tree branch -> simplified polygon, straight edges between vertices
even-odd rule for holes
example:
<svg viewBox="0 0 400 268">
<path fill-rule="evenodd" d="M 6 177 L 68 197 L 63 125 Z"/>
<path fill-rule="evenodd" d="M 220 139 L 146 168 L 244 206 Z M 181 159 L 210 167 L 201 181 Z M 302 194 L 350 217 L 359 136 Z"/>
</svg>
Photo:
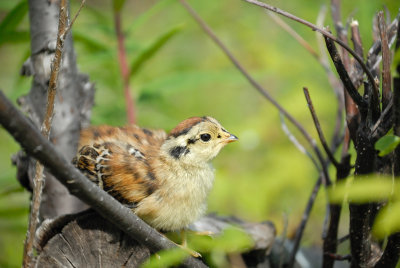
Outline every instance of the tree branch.
<svg viewBox="0 0 400 268">
<path fill-rule="evenodd" d="M 360 94 L 358 92 L 354 86 L 349 75 L 346 70 L 340 58 L 340 56 L 333 42 L 330 38 L 325 37 L 325 40 L 327 48 L 334 63 L 336 69 L 343 83 L 345 88 L 353 100 L 359 107 L 361 109 L 362 109 L 366 110 L 367 106 L 367 104 Z"/>
<path fill-rule="evenodd" d="M 68 15 L 68 5 L 67 0 L 61 0 L 59 10 L 59 18 L 57 39 L 55 55 L 52 64 L 48 90 L 47 91 L 47 101 L 45 117 L 41 127 L 41 134 L 48 140 L 54 113 L 54 107 L 57 88 L 58 77 L 64 44 Z M 37 225 L 39 221 L 39 211 L 42 197 L 42 193 L 44 182 L 44 177 L 43 173 L 44 169 L 43 165 L 36 161 L 33 192 L 31 210 L 29 220 L 28 229 L 24 246 L 23 261 L 23 267 L 29 267 L 32 265 L 33 257 L 33 246 Z"/>
<path fill-rule="evenodd" d="M 303 91 L 311 114 L 313 119 L 314 124 L 316 128 L 321 144 L 322 144 L 329 159 L 337 169 L 339 165 L 339 164 L 336 160 L 329 147 L 327 143 L 323 133 L 317 116 L 315 112 L 313 104 L 311 98 L 309 94 L 308 88 L 304 87 L 303 86 Z"/>
<path fill-rule="evenodd" d="M 333 36 L 332 34 L 325 30 L 319 28 L 315 25 L 309 22 L 291 14 L 278 8 L 269 5 L 265 3 L 260 2 L 256 0 L 242 0 L 251 4 L 270 10 L 278 14 L 282 15 L 286 17 L 302 24 L 312 29 L 313 30 L 318 32 L 330 39 L 331 39 L 343 47 L 359 62 L 371 83 L 376 88 L 378 87 L 377 86 L 374 82 L 374 78 L 370 71 L 363 61 L 363 59 L 358 56 L 351 48 L 340 40 Z"/>
<path fill-rule="evenodd" d="M 298 226 L 297 231 L 294 240 L 294 244 L 292 250 L 290 254 L 289 262 L 287 267 L 290 268 L 294 267 L 296 257 L 304 231 L 314 204 L 321 185 L 324 180 L 322 176 L 324 175 L 320 175 L 317 180 L 312 191 L 308 201 L 304 212 L 303 213 L 302 220 L 299 227 Z"/>
<path fill-rule="evenodd" d="M 46 166 L 50 171 L 62 184 L 66 186 L 71 193 L 79 198 L 131 237 L 149 248 L 152 252 L 175 247 L 175 244 L 148 225 L 138 217 L 129 209 L 123 206 L 117 201 L 89 180 L 81 173 L 58 152 L 51 143 L 38 132 L 33 124 L 19 112 L 5 96 L 0 90 L 0 123 L 14 138 L 24 149 L 29 154 Z M 187 267 L 207 267 L 199 260 L 189 257 L 183 262 Z"/>
</svg>

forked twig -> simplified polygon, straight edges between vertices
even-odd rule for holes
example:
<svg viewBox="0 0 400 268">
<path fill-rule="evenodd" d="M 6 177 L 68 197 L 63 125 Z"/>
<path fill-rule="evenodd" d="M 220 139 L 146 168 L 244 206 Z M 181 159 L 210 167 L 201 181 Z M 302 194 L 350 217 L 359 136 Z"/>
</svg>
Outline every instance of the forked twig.
<svg viewBox="0 0 400 268">
<path fill-rule="evenodd" d="M 354 85 L 342 61 L 341 62 L 340 56 L 332 39 L 325 37 L 325 40 L 328 50 L 333 61 L 337 71 L 347 91 L 356 104 L 358 105 L 360 109 L 364 109 L 364 111 L 367 107 L 367 104 L 360 94 L 359 94 Z"/>
<path fill-rule="evenodd" d="M 67 26 L 68 12 L 68 0 L 60 0 L 59 17 L 59 21 L 57 39 L 55 54 L 51 67 L 51 71 L 48 90 L 47 93 L 47 105 L 44 120 L 41 126 L 41 134 L 48 139 L 49 137 L 54 111 L 54 106 L 57 89 L 58 76 L 60 68 Z M 44 167 L 37 160 L 35 168 L 35 175 L 33 179 L 33 185 L 34 183 L 32 198 L 32 203 L 28 229 L 24 246 L 23 261 L 23 267 L 30 267 L 33 261 L 33 246 L 37 224 L 39 221 L 39 212 L 41 201 L 42 192 L 44 184 L 44 174 L 43 176 Z"/>
<path fill-rule="evenodd" d="M 314 124 L 318 133 L 318 135 L 320 139 L 321 144 L 322 144 L 329 159 L 333 164 L 337 169 L 339 165 L 339 164 L 336 160 L 329 147 L 327 144 L 326 140 L 323 133 L 317 116 L 310 96 L 309 93 L 308 88 L 304 87 L 303 86 L 303 91 L 306 98 L 307 103 L 314 122 Z"/>
<path fill-rule="evenodd" d="M 300 35 L 289 25 L 277 15 L 271 11 L 267 11 L 267 13 L 273 20 L 273 21 L 288 33 L 300 44 L 315 58 L 319 61 L 320 61 L 320 57 L 318 54 L 308 42 Z"/>
<path fill-rule="evenodd" d="M 256 0 L 242 0 L 251 4 L 270 10 L 276 13 L 298 22 L 318 32 L 331 39 L 335 42 L 339 44 L 344 48 L 359 62 L 371 83 L 378 91 L 377 85 L 374 82 L 374 78 L 372 74 L 368 68 L 363 61 L 363 59 L 356 53 L 346 44 L 332 35 L 332 34 L 325 30 L 321 29 L 315 25 L 305 20 L 291 14 L 276 7 L 274 7 L 265 3 L 260 2 Z"/>
<path fill-rule="evenodd" d="M 295 236 L 293 248 L 290 255 L 288 267 L 290 268 L 294 267 L 295 260 L 300 244 L 300 242 L 304 232 L 306 224 L 307 223 L 314 204 L 321 185 L 324 180 L 323 175 L 322 173 L 318 178 L 307 203 L 305 211 L 304 211 L 300 225 L 298 228 Z"/>
</svg>

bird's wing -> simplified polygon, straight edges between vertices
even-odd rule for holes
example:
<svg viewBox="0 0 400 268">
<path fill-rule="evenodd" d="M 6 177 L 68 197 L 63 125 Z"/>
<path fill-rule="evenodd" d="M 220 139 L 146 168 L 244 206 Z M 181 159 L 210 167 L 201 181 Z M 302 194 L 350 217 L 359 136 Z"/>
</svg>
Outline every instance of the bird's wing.
<svg viewBox="0 0 400 268">
<path fill-rule="evenodd" d="M 159 149 L 165 136 L 165 132 L 145 130 L 137 127 L 116 128 L 107 126 L 89 128 L 81 133 L 80 148 L 76 158 L 74 164 L 92 180 L 122 203 L 133 208 L 144 198 L 152 194 L 158 187 L 158 181 L 153 170 L 151 158 L 157 155 Z"/>
</svg>

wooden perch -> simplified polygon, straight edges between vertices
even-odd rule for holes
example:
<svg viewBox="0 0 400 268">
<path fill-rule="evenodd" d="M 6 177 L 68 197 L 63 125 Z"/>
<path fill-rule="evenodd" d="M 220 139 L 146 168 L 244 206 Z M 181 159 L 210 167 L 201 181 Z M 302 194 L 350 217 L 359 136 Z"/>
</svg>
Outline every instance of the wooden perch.
<svg viewBox="0 0 400 268">
<path fill-rule="evenodd" d="M 156 252 L 160 250 L 175 247 L 175 244 L 162 235 L 157 231 L 149 226 L 127 208 L 123 206 L 108 194 L 92 183 L 61 155 L 47 139 L 40 134 L 35 126 L 19 111 L 12 104 L 0 90 L 0 123 L 14 138 L 18 142 L 28 154 L 34 157 L 49 169 L 52 174 L 65 186 L 68 188 L 69 192 L 79 198 L 98 212 L 102 216 L 114 224 L 132 238 L 149 248 L 151 252 Z M 191 267 L 206 267 L 201 261 L 190 257 L 183 261 L 185 265 Z"/>
<path fill-rule="evenodd" d="M 60 267 L 68 267 L 72 264 L 75 267 L 137 267 L 147 260 L 150 255 L 149 249 L 133 240 L 128 236 L 91 209 L 80 213 L 62 216 L 52 221 L 45 221 L 40 229 L 38 233 L 36 247 L 40 253 L 36 263 L 36 267 L 46 267 L 50 265 Z M 234 217 L 220 217 L 213 214 L 203 217 L 192 225 L 190 229 L 197 231 L 207 231 L 212 233 L 217 236 L 222 233 L 224 229 L 233 225 L 241 227 L 247 233 L 251 236 L 255 243 L 250 252 L 243 253 L 242 257 L 245 262 L 255 262 L 254 257 L 256 254 L 258 262 L 263 261 L 269 262 L 269 256 L 274 242 L 275 234 L 275 229 L 272 223 L 268 222 L 258 223 L 252 223 L 244 222 Z M 96 244 L 94 249 L 92 244 Z M 118 251 L 118 255 L 114 254 Z"/>
</svg>

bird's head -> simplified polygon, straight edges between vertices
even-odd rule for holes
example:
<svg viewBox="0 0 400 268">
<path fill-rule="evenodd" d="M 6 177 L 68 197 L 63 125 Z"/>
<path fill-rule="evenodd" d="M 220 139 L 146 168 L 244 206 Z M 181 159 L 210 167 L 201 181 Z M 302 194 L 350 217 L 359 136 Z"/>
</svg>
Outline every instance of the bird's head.
<svg viewBox="0 0 400 268">
<path fill-rule="evenodd" d="M 187 164 L 192 164 L 196 165 L 208 162 L 214 158 L 225 145 L 238 139 L 236 136 L 230 133 L 222 127 L 222 125 L 215 119 L 211 117 L 193 117 L 183 121 L 170 132 L 166 140 L 162 145 L 161 150 L 170 157 L 175 160 Z"/>
</svg>

